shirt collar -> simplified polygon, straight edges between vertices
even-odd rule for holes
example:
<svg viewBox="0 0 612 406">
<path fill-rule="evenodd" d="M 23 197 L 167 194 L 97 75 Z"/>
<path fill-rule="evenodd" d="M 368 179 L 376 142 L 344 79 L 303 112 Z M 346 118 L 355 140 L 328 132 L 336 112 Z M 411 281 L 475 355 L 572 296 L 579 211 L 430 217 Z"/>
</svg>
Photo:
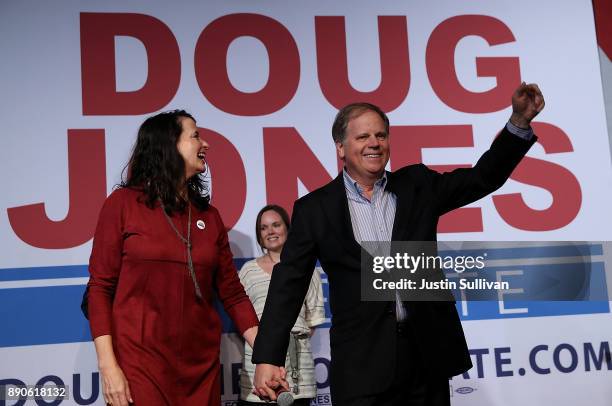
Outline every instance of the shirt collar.
<svg viewBox="0 0 612 406">
<path fill-rule="evenodd" d="M 363 189 L 348 173 L 344 167 L 343 172 L 343 176 L 345 188 L 349 193 L 353 193 L 363 197 Z M 375 190 L 380 189 L 384 189 L 387 182 L 387 173 L 388 172 L 384 171 L 382 176 L 375 182 L 374 187 Z"/>
</svg>

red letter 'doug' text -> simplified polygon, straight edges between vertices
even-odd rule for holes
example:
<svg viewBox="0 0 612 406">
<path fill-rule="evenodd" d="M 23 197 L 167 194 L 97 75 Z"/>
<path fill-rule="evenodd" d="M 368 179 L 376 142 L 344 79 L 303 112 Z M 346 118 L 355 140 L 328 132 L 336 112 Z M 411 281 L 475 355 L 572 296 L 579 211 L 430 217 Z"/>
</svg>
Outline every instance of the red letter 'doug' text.
<svg viewBox="0 0 612 406">
<path fill-rule="evenodd" d="M 318 76 L 321 89 L 328 102 L 339 109 L 347 104 L 358 101 L 365 101 L 378 105 L 382 110 L 387 112 L 396 109 L 407 96 L 410 83 L 410 73 L 406 18 L 402 16 L 378 16 L 381 81 L 377 89 L 370 92 L 362 92 L 353 88 L 349 81 L 347 55 L 347 50 L 344 17 L 323 17 L 319 16 L 315 18 Z"/>
<path fill-rule="evenodd" d="M 137 115 L 149 113 L 163 108 L 170 102 L 176 93 L 180 82 L 180 56 L 177 41 L 168 27 L 158 19 L 147 15 L 124 13 L 81 13 L 81 59 L 83 115 Z M 116 88 L 115 41 L 116 36 L 128 36 L 140 40 L 145 47 L 148 61 L 148 75 L 145 83 L 141 89 L 134 91 L 117 92 Z"/>
<path fill-rule="evenodd" d="M 244 116 L 255 116 L 271 114 L 283 108 L 293 98 L 298 86 L 300 75 L 300 61 L 296 43 L 287 29 L 279 22 L 269 17 L 255 14 L 233 14 L 221 17 L 209 24 L 204 30 L 198 39 L 195 51 L 195 73 L 198 84 L 204 96 L 217 108 L 227 113 Z M 266 48 L 269 59 L 269 76 L 266 84 L 260 91 L 249 93 L 240 91 L 233 86 L 229 78 L 226 65 L 228 48 L 233 41 L 242 36 L 253 37 L 261 41 Z"/>
<path fill-rule="evenodd" d="M 495 45 L 514 42 L 515 38 L 510 30 L 503 22 L 490 16 L 478 15 L 462 15 L 447 19 L 437 26 L 432 33 L 428 42 L 426 54 L 426 62 L 428 75 L 433 89 L 439 98 L 450 107 L 458 111 L 470 113 L 487 113 L 501 110 L 509 106 L 511 102 L 510 97 L 520 82 L 519 58 L 513 57 L 476 57 L 476 72 L 479 77 L 496 77 L 497 85 L 493 88 L 484 92 L 472 92 L 464 88 L 459 81 L 455 67 L 455 49 L 460 40 L 468 36 L 478 36 L 483 38 L 491 45 Z"/>
</svg>

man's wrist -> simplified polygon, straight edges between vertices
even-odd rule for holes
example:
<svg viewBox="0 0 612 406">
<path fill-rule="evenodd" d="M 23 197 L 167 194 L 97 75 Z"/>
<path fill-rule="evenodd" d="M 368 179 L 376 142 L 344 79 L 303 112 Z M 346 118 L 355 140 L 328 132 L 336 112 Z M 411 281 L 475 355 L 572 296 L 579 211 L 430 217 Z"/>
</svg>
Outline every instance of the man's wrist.
<svg viewBox="0 0 612 406">
<path fill-rule="evenodd" d="M 512 134 L 526 140 L 530 140 L 533 136 L 533 131 L 531 127 L 526 128 L 522 128 L 513 123 L 510 119 L 506 125 L 506 129 Z"/>
<path fill-rule="evenodd" d="M 521 116 L 516 113 L 512 113 L 512 114 L 509 120 L 510 123 L 519 128 L 526 130 L 530 129 L 530 121 Z"/>
</svg>

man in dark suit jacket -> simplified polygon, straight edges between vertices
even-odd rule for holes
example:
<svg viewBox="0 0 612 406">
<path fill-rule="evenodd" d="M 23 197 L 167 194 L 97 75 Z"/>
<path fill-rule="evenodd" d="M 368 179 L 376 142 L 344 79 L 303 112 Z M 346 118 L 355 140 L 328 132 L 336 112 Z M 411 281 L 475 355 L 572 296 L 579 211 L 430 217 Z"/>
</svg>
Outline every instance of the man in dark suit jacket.
<svg viewBox="0 0 612 406">
<path fill-rule="evenodd" d="M 545 107 L 543 97 L 537 86 L 523 83 L 512 96 L 513 113 L 506 126 L 473 168 L 439 174 L 421 164 L 404 167 L 394 172 L 385 172 L 390 153 L 388 117 L 377 107 L 366 103 L 351 104 L 338 112 L 332 131 L 338 154 L 345 164 L 344 170 L 334 181 L 295 201 L 291 230 L 281 255 L 281 262 L 275 266 L 269 291 L 254 348 L 253 361 L 256 365 L 255 389 L 261 397 L 274 400 L 281 386 L 286 387 L 283 368 L 290 332 L 306 294 L 317 258 L 328 276 L 332 326 L 330 330 L 331 361 L 330 378 L 333 405 L 449 405 L 448 378 L 468 370 L 472 365 L 454 302 L 368 302 L 360 300 L 361 241 L 435 241 L 438 219 L 443 214 L 479 199 L 502 186 L 536 139 L 529 122 Z"/>
</svg>

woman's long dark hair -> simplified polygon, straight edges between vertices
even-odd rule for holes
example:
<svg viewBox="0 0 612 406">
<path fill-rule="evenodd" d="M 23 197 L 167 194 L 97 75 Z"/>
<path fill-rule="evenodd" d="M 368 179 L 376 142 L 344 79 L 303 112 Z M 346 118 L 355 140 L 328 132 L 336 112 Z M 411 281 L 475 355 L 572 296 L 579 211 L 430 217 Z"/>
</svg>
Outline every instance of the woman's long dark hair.
<svg viewBox="0 0 612 406">
<path fill-rule="evenodd" d="M 180 191 L 185 174 L 185 163 L 177 148 L 177 143 L 182 130 L 181 121 L 188 118 L 196 121 L 190 114 L 183 110 L 176 110 L 160 113 L 145 120 L 140 127 L 132 153 L 123 173 L 127 173 L 126 177 L 122 177 L 121 187 L 141 189 L 144 195 L 144 201 L 148 207 L 154 208 L 160 199 L 168 213 L 183 211 L 187 206 L 187 200 L 181 196 Z M 189 201 L 193 202 L 201 211 L 209 205 L 209 196 L 207 186 L 198 174 L 187 180 L 187 194 Z"/>
</svg>

